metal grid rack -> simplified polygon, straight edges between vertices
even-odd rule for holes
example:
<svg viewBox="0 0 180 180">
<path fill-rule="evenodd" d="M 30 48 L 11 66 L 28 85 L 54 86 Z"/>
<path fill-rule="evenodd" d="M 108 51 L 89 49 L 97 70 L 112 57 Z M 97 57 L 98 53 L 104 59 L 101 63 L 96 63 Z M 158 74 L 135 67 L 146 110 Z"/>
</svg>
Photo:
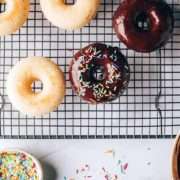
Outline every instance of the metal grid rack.
<svg viewBox="0 0 180 180">
<path fill-rule="evenodd" d="M 112 16 L 119 3 L 119 0 L 102 0 L 101 6 L 96 18 L 87 26 L 75 32 L 70 32 L 59 29 L 53 26 L 44 18 L 40 8 L 39 1 L 35 0 L 31 0 L 31 10 L 29 18 L 25 25 L 19 31 L 12 35 L 0 38 L 0 93 L 4 96 L 5 104 L 0 116 L 0 137 L 3 138 L 171 138 L 177 133 L 180 127 L 180 4 L 179 0 L 169 0 L 168 2 L 171 6 L 173 10 L 175 18 L 175 30 L 172 38 L 164 48 L 157 52 L 146 54 L 136 53 L 127 49 L 120 43 L 115 34 L 112 27 Z M 74 53 L 84 46 L 97 41 L 114 46 L 119 46 L 128 59 L 131 70 L 131 79 L 128 90 L 117 100 L 109 104 L 97 105 L 89 105 L 81 101 L 72 91 L 68 78 L 68 65 Z M 5 86 L 7 75 L 11 68 L 21 59 L 30 56 L 44 56 L 49 57 L 65 71 L 67 87 L 65 101 L 56 111 L 42 117 L 36 118 L 30 118 L 21 114 L 13 108 L 7 97 Z"/>
</svg>

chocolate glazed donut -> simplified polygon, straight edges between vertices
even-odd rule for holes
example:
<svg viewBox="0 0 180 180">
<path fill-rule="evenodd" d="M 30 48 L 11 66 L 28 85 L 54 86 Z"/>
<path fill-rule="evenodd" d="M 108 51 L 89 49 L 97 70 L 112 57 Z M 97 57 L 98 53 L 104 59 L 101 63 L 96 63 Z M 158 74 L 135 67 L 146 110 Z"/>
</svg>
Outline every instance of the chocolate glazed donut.
<svg viewBox="0 0 180 180">
<path fill-rule="evenodd" d="M 103 44 L 92 44 L 78 51 L 74 57 L 70 65 L 69 76 L 70 74 L 70 81 L 75 92 L 85 101 L 92 104 L 103 103 L 111 101 L 119 97 L 124 91 L 127 88 L 130 76 L 129 68 L 128 63 L 125 57 L 121 53 L 119 48 L 115 47 L 107 46 Z"/>
<path fill-rule="evenodd" d="M 166 2 L 162 0 L 124 0 L 115 13 L 113 19 L 113 25 L 116 33 L 119 39 L 130 49 L 132 49 L 138 52 L 150 52 L 158 49 L 165 45 L 171 36 L 173 31 L 174 24 L 174 20 L 172 10 Z"/>
</svg>

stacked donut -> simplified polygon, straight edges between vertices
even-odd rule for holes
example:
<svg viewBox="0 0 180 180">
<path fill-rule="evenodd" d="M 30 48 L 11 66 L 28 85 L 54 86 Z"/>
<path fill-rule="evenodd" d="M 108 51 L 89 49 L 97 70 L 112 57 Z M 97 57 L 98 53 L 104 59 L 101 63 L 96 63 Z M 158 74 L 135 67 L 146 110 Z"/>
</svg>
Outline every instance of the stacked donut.
<svg viewBox="0 0 180 180">
<path fill-rule="evenodd" d="M 85 101 L 91 104 L 103 103 L 110 102 L 116 99 L 127 89 L 130 78 L 130 69 L 126 57 L 121 53 L 120 48 L 110 46 L 100 43 L 94 43 L 83 48 L 74 55 L 70 64 L 69 73 L 69 77 L 73 90 Z M 7 92 L 10 100 L 17 109 L 25 114 L 36 116 L 45 114 L 54 110 L 63 100 L 65 93 L 65 83 L 64 76 L 60 68 L 48 59 L 39 57 L 32 57 L 20 62 L 12 69 L 8 77 L 7 84 Z M 158 49 L 165 45 L 171 36 L 173 31 L 174 21 L 172 10 L 166 2 L 162 0 L 124 0 L 120 5 L 114 14 L 113 19 L 113 26 L 119 40 L 129 48 L 138 52 L 150 52 Z M 45 17 L 54 25 L 66 30 L 76 30 L 88 24 L 96 14 L 101 0 L 77 0 L 74 4 L 70 5 L 66 4 L 64 0 L 40 0 L 40 4 Z M 0 36 L 13 33 L 24 23 L 28 16 L 29 6 L 29 0 L 4 0 L 7 4 L 7 9 L 4 13 L 0 14 Z M 38 80 L 42 82 L 43 86 L 42 91 L 37 93 L 32 90 L 32 83 Z"/>
</svg>

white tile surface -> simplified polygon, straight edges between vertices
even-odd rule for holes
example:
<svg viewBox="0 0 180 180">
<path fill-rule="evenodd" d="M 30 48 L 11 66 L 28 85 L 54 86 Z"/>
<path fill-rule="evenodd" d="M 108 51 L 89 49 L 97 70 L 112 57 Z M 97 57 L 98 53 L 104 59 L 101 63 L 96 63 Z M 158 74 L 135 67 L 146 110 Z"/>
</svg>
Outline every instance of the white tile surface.
<svg viewBox="0 0 180 180">
<path fill-rule="evenodd" d="M 86 164 L 90 166 L 88 173 L 93 178 L 86 178 L 86 180 L 106 180 L 103 176 L 101 168 L 104 167 L 112 174 L 117 173 L 119 177 L 118 180 L 170 180 L 170 157 L 172 142 L 172 140 L 0 140 L 0 148 L 19 148 L 27 151 L 31 153 L 37 157 L 42 163 L 44 168 L 45 180 L 64 180 L 65 175 L 70 180 L 71 177 L 76 178 L 73 180 L 85 180 L 85 178 L 83 178 L 82 173 L 78 177 L 76 174 L 76 169 L 80 168 Z M 120 159 L 123 163 L 128 163 L 127 171 L 123 175 L 117 165 L 117 161 Z M 114 159 L 111 154 L 107 154 L 104 152 L 108 150 L 114 150 L 115 154 Z"/>
</svg>

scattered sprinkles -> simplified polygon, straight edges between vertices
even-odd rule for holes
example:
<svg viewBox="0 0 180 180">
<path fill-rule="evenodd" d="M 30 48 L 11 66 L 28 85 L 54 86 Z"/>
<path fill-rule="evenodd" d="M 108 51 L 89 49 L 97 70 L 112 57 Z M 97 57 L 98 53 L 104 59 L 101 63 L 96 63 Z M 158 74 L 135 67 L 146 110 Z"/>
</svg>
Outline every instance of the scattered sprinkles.
<svg viewBox="0 0 180 180">
<path fill-rule="evenodd" d="M 121 180 L 121 176 L 124 175 L 126 175 L 129 165 L 128 163 L 123 161 L 124 160 L 118 159 L 116 153 L 114 149 L 109 149 L 105 151 L 104 154 L 109 156 L 112 158 L 113 162 L 115 168 L 113 172 L 108 170 L 108 169 L 105 165 L 98 169 L 95 175 L 91 170 L 92 169 L 90 165 L 86 163 L 86 164 L 81 167 L 77 168 L 76 168 L 74 177 L 73 178 L 69 178 L 65 176 L 64 179 L 65 180 L 97 180 L 96 175 L 99 174 L 100 176 L 101 174 L 102 178 L 98 180 Z"/>
<path fill-rule="evenodd" d="M 118 175 L 116 174 L 112 174 L 103 167 L 102 166 L 103 175 L 104 179 L 102 180 L 119 180 L 118 177 Z"/>
<path fill-rule="evenodd" d="M 36 164 L 34 162 L 32 158 L 25 154 L 20 152 L 3 152 L 1 153 L 0 154 L 0 180 L 39 180 L 39 176 L 36 168 Z"/>
</svg>

